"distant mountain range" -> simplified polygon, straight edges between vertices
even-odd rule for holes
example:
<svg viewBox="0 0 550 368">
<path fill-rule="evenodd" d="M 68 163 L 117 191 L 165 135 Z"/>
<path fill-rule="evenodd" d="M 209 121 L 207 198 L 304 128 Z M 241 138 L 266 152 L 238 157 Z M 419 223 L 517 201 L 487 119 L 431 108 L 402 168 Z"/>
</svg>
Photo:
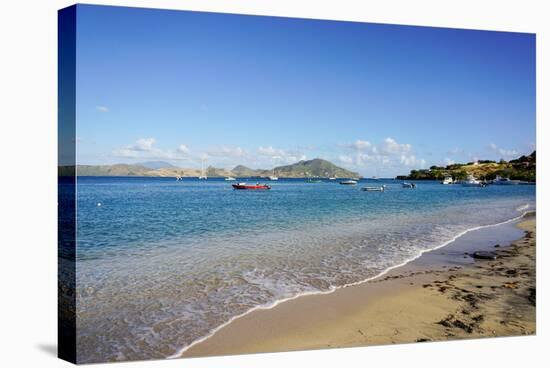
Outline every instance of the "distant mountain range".
<svg viewBox="0 0 550 368">
<path fill-rule="evenodd" d="M 209 167 L 205 170 L 208 177 L 225 177 L 229 176 L 238 177 L 265 177 L 273 175 L 283 178 L 331 177 L 348 178 L 360 176 L 357 172 L 353 172 L 337 166 L 329 161 L 317 158 L 310 160 L 303 160 L 293 164 L 275 167 L 271 170 L 265 169 L 252 169 L 242 165 L 238 165 L 231 170 L 219 168 Z M 166 162 L 158 161 L 153 161 L 136 164 L 92 165 L 77 165 L 77 172 L 79 176 L 140 176 L 163 177 L 174 177 L 178 176 L 187 177 L 196 177 L 201 175 L 201 170 L 192 168 L 182 168 L 176 167 Z M 59 176 L 69 176 L 73 174 L 74 170 L 74 166 L 60 166 L 58 170 Z"/>
</svg>

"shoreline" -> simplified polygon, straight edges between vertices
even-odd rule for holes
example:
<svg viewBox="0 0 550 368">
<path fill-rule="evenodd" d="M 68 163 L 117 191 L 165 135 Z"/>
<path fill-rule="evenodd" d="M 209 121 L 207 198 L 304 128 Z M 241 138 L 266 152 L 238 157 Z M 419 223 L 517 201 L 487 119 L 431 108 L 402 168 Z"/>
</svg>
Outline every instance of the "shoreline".
<svg viewBox="0 0 550 368">
<path fill-rule="evenodd" d="M 350 318 L 359 314 L 364 314 L 378 305 L 380 300 L 393 301 L 397 298 L 410 304 L 412 300 L 409 290 L 413 285 L 432 285 L 434 277 L 447 274 L 454 280 L 458 276 L 449 274 L 468 269 L 469 273 L 476 271 L 477 263 L 458 266 L 429 266 L 416 261 L 422 260 L 439 249 L 452 246 L 459 239 L 469 233 L 514 222 L 532 223 L 533 229 L 526 233 L 534 235 L 530 238 L 535 245 L 534 229 L 535 213 L 527 212 L 517 217 L 497 224 L 474 227 L 463 232 L 434 248 L 421 252 L 418 256 L 385 270 L 376 276 L 347 285 L 340 286 L 326 291 L 299 294 L 290 298 L 277 301 L 267 306 L 259 306 L 231 319 L 208 334 L 185 347 L 169 358 L 300 350 L 337 347 L 365 346 L 383 344 L 434 340 L 430 338 L 406 339 L 401 338 L 395 341 L 389 335 L 387 341 L 383 341 L 384 334 L 374 339 L 358 327 L 359 341 L 351 335 L 346 339 L 339 338 L 343 329 L 349 328 Z M 440 297 L 415 305 L 421 309 L 428 309 L 433 303 L 438 304 Z M 500 248 L 499 253 L 525 239 L 526 235 L 508 246 Z M 392 325 L 386 321 L 379 321 L 379 325 Z M 462 323 L 446 321 L 442 325 L 455 323 L 459 325 Z M 440 336 L 434 339 L 439 341 L 448 339 Z M 320 332 L 330 330 L 330 335 Z M 453 334 L 453 339 L 462 338 Z M 493 334 L 497 336 L 506 336 L 506 334 Z M 408 282 L 398 281 L 406 278 Z M 422 287 L 423 292 L 429 287 Z M 356 325 L 362 321 L 354 321 Z M 422 308 L 424 303 L 428 308 Z M 376 315 L 378 321 L 380 316 Z"/>
</svg>

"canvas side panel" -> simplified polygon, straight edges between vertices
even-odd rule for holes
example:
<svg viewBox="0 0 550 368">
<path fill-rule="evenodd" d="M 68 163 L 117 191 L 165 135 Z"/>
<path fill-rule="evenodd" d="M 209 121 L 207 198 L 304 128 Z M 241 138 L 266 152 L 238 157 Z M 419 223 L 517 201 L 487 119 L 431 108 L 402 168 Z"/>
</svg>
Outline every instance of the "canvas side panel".
<svg viewBox="0 0 550 368">
<path fill-rule="evenodd" d="M 76 171 L 76 129 L 75 125 L 76 111 L 76 6 L 72 6 L 58 11 L 58 357 L 76 364 L 76 296 L 75 292 L 76 260 L 75 256 L 76 246 Z"/>
</svg>

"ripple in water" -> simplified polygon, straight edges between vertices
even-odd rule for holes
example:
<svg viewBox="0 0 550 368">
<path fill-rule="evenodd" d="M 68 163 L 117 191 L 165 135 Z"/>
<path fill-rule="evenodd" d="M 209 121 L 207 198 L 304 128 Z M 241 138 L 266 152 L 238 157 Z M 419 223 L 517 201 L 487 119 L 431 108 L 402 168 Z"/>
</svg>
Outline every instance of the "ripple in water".
<svg viewBox="0 0 550 368">
<path fill-rule="evenodd" d="M 306 186 L 290 182 L 261 195 L 245 196 L 226 190 L 224 185 L 215 183 L 204 186 L 189 183 L 189 188 L 151 179 L 144 188 L 139 181 L 91 181 L 79 189 L 79 238 L 77 288 L 78 355 L 80 363 L 110 360 L 131 360 L 169 357 L 233 318 L 254 308 L 305 293 L 329 291 L 333 288 L 365 280 L 443 243 L 470 228 L 498 223 L 519 215 L 526 204 L 534 206 L 534 189 L 515 186 L 516 192 L 499 188 L 449 188 L 433 184 L 420 185 L 418 192 L 390 188 L 385 194 L 374 196 L 334 185 Z M 101 209 L 90 204 L 102 201 Z"/>
</svg>

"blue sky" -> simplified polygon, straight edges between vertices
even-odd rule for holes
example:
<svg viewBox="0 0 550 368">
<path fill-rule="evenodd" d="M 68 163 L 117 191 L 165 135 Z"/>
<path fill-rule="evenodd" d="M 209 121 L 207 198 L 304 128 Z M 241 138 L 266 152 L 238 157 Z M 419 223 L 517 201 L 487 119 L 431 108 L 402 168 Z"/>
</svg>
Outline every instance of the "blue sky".
<svg viewBox="0 0 550 368">
<path fill-rule="evenodd" d="M 238 164 L 262 168 L 320 157 L 365 175 L 390 176 L 406 173 L 413 168 L 479 159 L 509 159 L 533 151 L 535 142 L 535 36 L 531 34 L 480 31 L 206 13 L 79 5 L 77 13 L 77 112 L 78 164 L 132 163 L 155 160 L 167 161 L 182 167 L 199 167 L 203 157 L 209 165 L 230 168 Z"/>
</svg>

